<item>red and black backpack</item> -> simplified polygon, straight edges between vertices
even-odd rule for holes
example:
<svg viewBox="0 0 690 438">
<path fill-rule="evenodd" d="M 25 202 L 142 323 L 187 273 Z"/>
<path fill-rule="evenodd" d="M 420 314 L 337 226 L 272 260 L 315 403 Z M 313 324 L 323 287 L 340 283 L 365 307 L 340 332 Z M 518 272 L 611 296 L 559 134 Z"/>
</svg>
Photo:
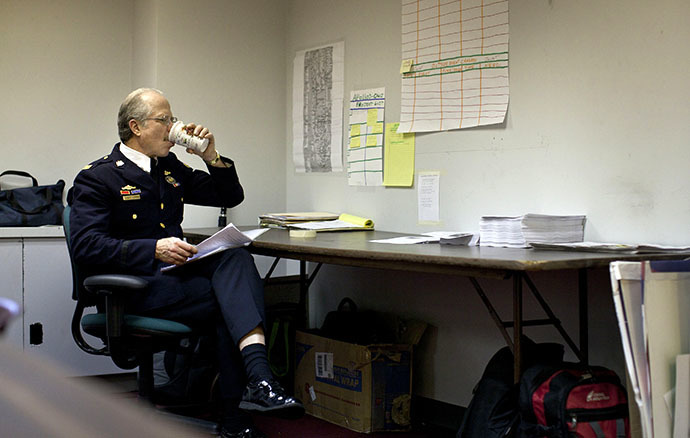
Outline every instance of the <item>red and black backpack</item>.
<svg viewBox="0 0 690 438">
<path fill-rule="evenodd" d="M 615 372 L 603 367 L 565 363 L 559 366 L 536 365 L 526 370 L 521 379 L 519 397 L 520 417 L 520 437 L 542 437 L 623 438 L 631 437 L 628 419 L 627 393 Z"/>
</svg>

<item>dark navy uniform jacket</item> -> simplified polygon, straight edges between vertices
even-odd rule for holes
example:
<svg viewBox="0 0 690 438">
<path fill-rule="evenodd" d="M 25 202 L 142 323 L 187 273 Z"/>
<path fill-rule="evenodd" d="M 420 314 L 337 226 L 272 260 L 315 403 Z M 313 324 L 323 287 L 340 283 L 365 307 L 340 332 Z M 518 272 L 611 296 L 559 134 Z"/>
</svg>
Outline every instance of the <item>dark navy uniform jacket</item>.
<svg viewBox="0 0 690 438">
<path fill-rule="evenodd" d="M 183 205 L 187 203 L 206 206 L 235 207 L 245 198 L 234 164 L 227 169 L 208 166 L 208 173 L 190 168 L 171 153 L 166 157 L 158 158 L 158 178 L 145 172 L 120 152 L 118 142 L 110 154 L 84 167 L 76 177 L 67 200 L 72 207 L 70 218 L 72 253 L 75 262 L 86 276 L 101 273 L 123 273 L 142 276 L 150 282 L 150 291 L 131 300 L 130 309 L 143 311 L 165 306 L 181 299 L 189 288 L 210 287 L 208 280 L 184 275 L 184 270 L 173 270 L 171 274 L 161 274 L 160 269 L 164 264 L 154 258 L 156 240 L 173 236 L 182 238 Z M 223 157 L 224 162 L 231 164 L 231 160 Z"/>
</svg>

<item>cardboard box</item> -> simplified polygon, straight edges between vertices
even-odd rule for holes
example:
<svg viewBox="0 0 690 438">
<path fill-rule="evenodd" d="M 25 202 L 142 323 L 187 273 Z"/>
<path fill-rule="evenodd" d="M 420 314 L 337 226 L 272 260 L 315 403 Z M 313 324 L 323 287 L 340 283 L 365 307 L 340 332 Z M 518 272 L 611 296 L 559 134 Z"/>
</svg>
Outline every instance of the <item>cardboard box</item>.
<svg viewBox="0 0 690 438">
<path fill-rule="evenodd" d="M 395 343 L 388 344 L 360 345 L 329 339 L 319 335 L 317 331 L 296 331 L 296 342 L 295 395 L 302 400 L 308 413 L 317 417 L 358 432 L 408 430 L 410 426 L 410 415 L 413 345 L 417 344 L 426 327 L 425 323 L 417 321 L 404 321 L 396 317 L 388 317 L 389 322 L 396 325 L 398 335 Z"/>
</svg>

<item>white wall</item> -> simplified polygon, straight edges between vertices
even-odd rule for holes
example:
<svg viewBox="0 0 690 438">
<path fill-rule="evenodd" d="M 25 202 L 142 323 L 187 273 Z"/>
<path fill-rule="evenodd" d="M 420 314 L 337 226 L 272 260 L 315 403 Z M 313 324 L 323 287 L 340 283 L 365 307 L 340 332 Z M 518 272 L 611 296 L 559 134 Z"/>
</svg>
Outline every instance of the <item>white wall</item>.
<svg viewBox="0 0 690 438">
<path fill-rule="evenodd" d="M 285 203 L 284 131 L 282 123 L 285 118 L 284 68 L 285 64 L 284 28 L 285 2 L 275 0 L 242 1 L 208 0 L 204 1 L 166 0 L 158 4 L 158 20 L 157 87 L 165 91 L 171 102 L 174 114 L 182 120 L 206 124 L 214 131 L 218 150 L 235 161 L 245 192 L 245 201 L 238 207 L 228 212 L 228 221 L 240 224 L 256 224 L 261 212 L 283 210 Z M 201 217 L 217 217 L 217 208 L 187 207 L 184 226 L 203 226 Z M 189 165 L 205 167 L 198 157 L 189 156 L 184 158 Z M 178 158 L 188 155 L 179 147 Z M 209 211 L 203 216 L 199 211 Z"/>
<path fill-rule="evenodd" d="M 504 125 L 418 135 L 416 143 L 416 170 L 441 170 L 441 229 L 477 230 L 481 214 L 558 213 L 587 213 L 586 239 L 631 242 L 648 241 L 671 244 L 690 244 L 690 200 L 688 163 L 690 159 L 690 93 L 688 48 L 690 4 L 686 0 L 646 1 L 512 1 L 510 7 L 510 105 Z M 401 2 L 397 0 L 368 1 L 296 0 L 290 3 L 288 54 L 326 43 L 345 40 L 345 96 L 352 90 L 373 87 L 386 87 L 386 123 L 400 120 Z M 346 174 L 296 174 L 287 149 L 286 156 L 288 209 L 321 209 L 351 212 L 373 218 L 380 229 L 408 232 L 428 231 L 434 228 L 417 224 L 416 189 L 347 186 Z M 288 93 L 286 129 L 288 144 L 292 139 L 291 112 L 292 63 L 290 59 L 286 71 Z M 346 138 L 347 116 L 342 135 Z M 342 111 L 347 115 L 347 101 Z"/>
<path fill-rule="evenodd" d="M 510 1 L 510 106 L 503 125 L 418 135 L 416 139 L 416 170 L 441 170 L 441 226 L 417 225 L 416 188 L 348 187 L 346 174 L 296 174 L 291 161 L 292 117 L 292 61 L 287 59 L 285 87 L 288 91 L 286 131 L 287 210 L 321 210 L 344 211 L 373 218 L 378 229 L 411 233 L 443 229 L 476 231 L 482 214 L 583 213 L 587 215 L 586 240 L 690 245 L 690 173 L 686 172 L 690 156 L 690 83 L 687 79 L 690 63 L 688 55 L 690 3 L 684 0 L 649 1 Z M 319 326 L 326 312 L 334 308 L 342 296 L 351 295 L 362 307 L 391 310 L 427 320 L 434 326 L 418 352 L 416 394 L 465 406 L 486 362 L 504 342 L 466 279 L 459 277 L 436 277 L 405 273 L 330 267 L 321 272 L 312 290 L 312 324 Z M 295 0 L 289 3 L 288 56 L 292 59 L 297 51 L 337 41 L 345 41 L 345 96 L 355 89 L 386 87 L 386 123 L 400 120 L 401 1 L 397 0 Z M 590 277 L 590 353 L 593 362 L 610 366 L 623 375 L 623 364 L 606 271 L 595 271 Z M 575 274 L 535 274 L 534 281 L 552 300 L 566 327 L 577 335 Z M 510 282 L 482 281 L 497 299 L 504 318 L 510 319 Z M 559 340 L 554 330 L 526 330 L 537 340 Z M 343 138 L 347 138 L 347 118 L 344 119 Z M 342 109 L 347 116 L 347 98 Z"/>
<path fill-rule="evenodd" d="M 14 169 L 29 171 L 44 185 L 63 178 L 69 187 L 78 171 L 86 164 L 108 153 L 117 141 L 116 117 L 119 104 L 132 89 L 145 86 L 162 89 L 171 102 L 174 113 L 183 120 L 205 124 L 215 133 L 219 152 L 235 160 L 246 194 L 245 202 L 228 213 L 230 221 L 245 224 L 256 223 L 258 212 L 284 209 L 285 199 L 284 132 L 283 128 L 285 92 L 284 2 L 272 0 L 247 2 L 211 0 L 204 1 L 140 0 L 133 1 L 49 0 L 24 1 L 2 0 L 0 51 L 0 84 L 3 100 L 0 110 L 0 130 L 1 170 Z M 186 210 L 185 227 L 216 225 L 218 209 L 193 207 Z M 199 158 L 190 156 L 180 147 L 173 151 L 194 167 L 206 168 Z"/>
<path fill-rule="evenodd" d="M 0 170 L 14 169 L 27 171 L 36 176 L 41 184 L 51 184 L 63 178 L 69 186 L 77 172 L 86 164 L 109 152 L 117 140 L 116 118 L 118 105 L 130 90 L 132 11 L 133 1 L 94 1 L 2 0 L 0 51 L 0 86 L 2 101 L 0 108 Z"/>
</svg>

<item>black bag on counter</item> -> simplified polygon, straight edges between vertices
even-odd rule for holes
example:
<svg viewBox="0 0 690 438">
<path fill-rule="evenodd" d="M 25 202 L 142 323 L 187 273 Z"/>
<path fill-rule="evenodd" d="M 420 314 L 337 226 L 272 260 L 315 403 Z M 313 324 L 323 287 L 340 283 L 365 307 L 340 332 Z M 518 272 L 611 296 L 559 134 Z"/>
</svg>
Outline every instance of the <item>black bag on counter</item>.
<svg viewBox="0 0 690 438">
<path fill-rule="evenodd" d="M 30 178 L 33 186 L 3 191 L 0 185 L 0 227 L 55 225 L 61 225 L 63 208 L 62 197 L 65 185 L 64 181 L 60 180 L 54 185 L 39 186 L 37 180 L 27 172 L 10 170 L 1 173 L 0 177 L 7 175 L 13 175 Z"/>
</svg>

